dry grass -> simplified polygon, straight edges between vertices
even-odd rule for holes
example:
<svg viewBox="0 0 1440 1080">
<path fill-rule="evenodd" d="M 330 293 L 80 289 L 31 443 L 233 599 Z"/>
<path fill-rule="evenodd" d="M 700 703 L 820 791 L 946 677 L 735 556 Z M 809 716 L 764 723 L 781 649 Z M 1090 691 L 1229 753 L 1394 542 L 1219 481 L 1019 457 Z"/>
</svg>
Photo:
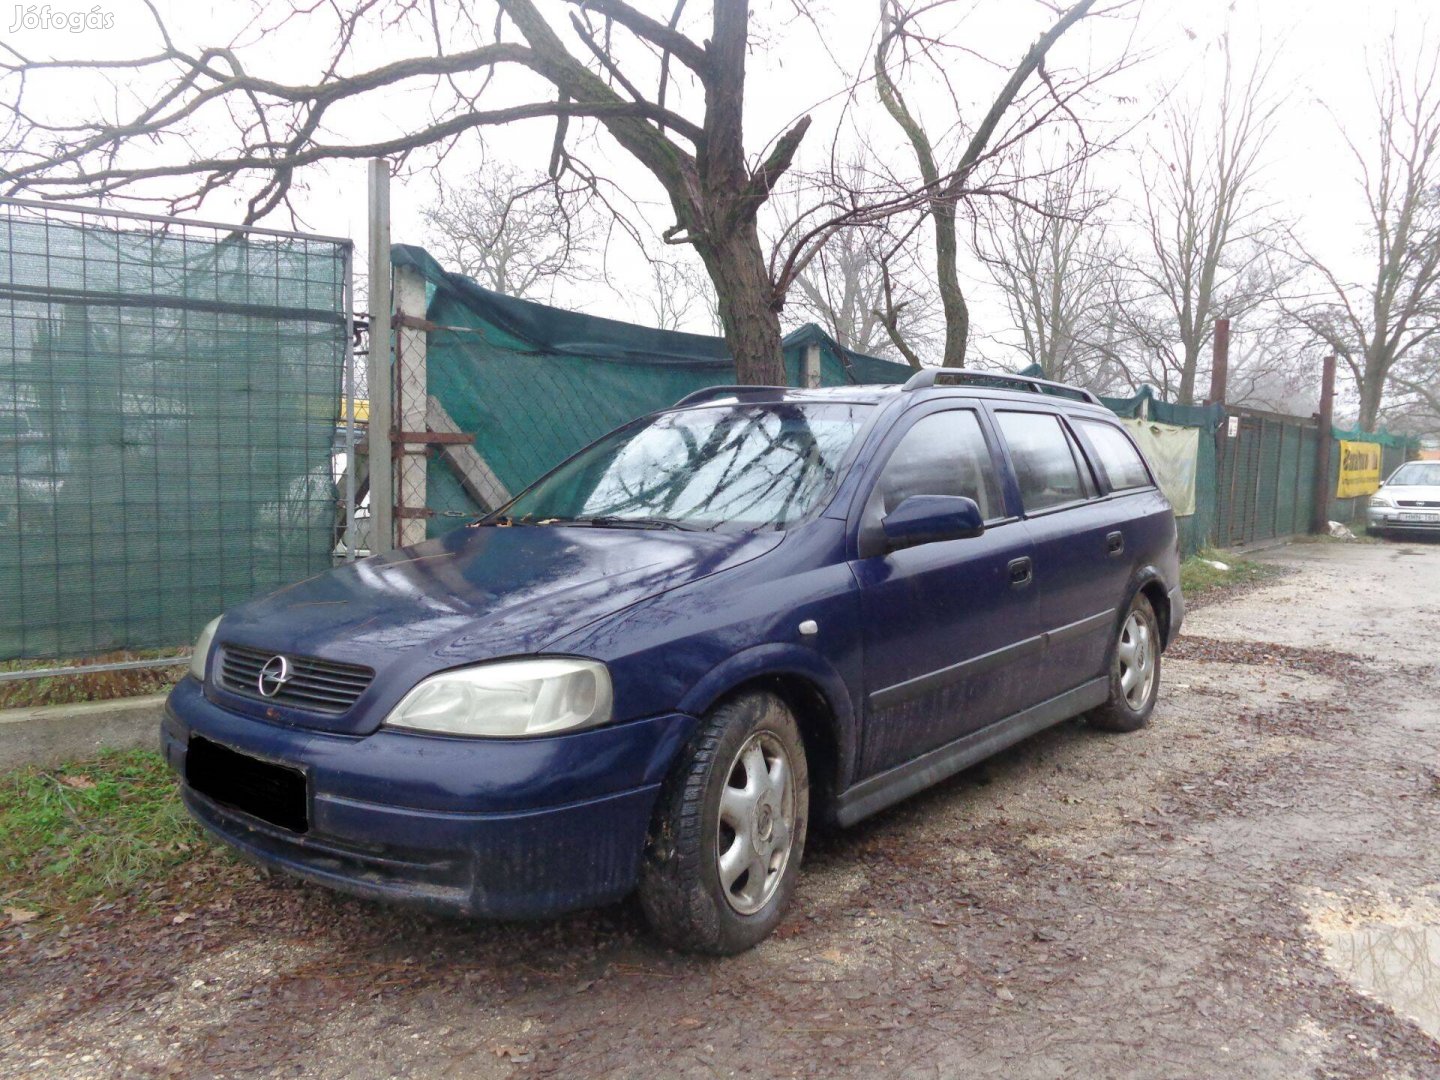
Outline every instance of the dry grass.
<svg viewBox="0 0 1440 1080">
<path fill-rule="evenodd" d="M 167 667 L 98 672 L 94 674 L 55 676 L 0 682 L 0 708 L 14 708 L 110 700 L 156 693 L 168 690 L 185 674 L 184 666 Z M 189 650 L 179 649 L 119 651 L 82 659 L 51 661 L 16 661 L 0 662 L 2 672 L 55 667 L 82 666 L 141 659 L 154 659 L 178 655 Z"/>
</svg>

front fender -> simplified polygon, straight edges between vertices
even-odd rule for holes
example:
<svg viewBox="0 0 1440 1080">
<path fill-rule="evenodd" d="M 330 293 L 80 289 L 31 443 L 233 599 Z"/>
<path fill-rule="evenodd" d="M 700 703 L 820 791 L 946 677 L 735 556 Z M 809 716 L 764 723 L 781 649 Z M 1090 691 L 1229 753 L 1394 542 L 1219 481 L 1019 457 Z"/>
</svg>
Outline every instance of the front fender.
<svg viewBox="0 0 1440 1080">
<path fill-rule="evenodd" d="M 769 643 L 746 649 L 729 657 L 711 669 L 694 684 L 678 704 L 679 711 L 696 716 L 702 715 L 737 686 L 766 677 L 797 677 L 811 683 L 829 706 L 837 765 L 837 781 L 841 790 L 853 779 L 854 753 L 858 739 L 855 712 L 849 688 L 837 669 L 819 652 L 797 643 Z"/>
</svg>

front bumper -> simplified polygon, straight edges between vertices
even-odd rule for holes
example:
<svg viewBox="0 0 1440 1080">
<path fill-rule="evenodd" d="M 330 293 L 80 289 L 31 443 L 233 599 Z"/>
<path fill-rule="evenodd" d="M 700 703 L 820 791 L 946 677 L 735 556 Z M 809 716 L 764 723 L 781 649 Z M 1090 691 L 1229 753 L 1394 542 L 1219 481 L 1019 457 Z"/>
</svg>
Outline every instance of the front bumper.
<svg viewBox="0 0 1440 1080">
<path fill-rule="evenodd" d="M 634 887 L 659 785 L 695 725 L 692 717 L 674 714 L 547 738 L 509 741 L 442 738 L 386 731 L 360 738 L 281 726 L 232 713 L 207 700 L 198 681 L 187 678 L 171 693 L 162 730 L 162 749 L 170 765 L 183 779 L 189 738 L 197 734 L 243 754 L 301 769 L 306 775 L 309 826 L 303 834 L 282 829 L 181 785 L 186 808 L 208 830 L 252 859 L 345 892 L 376 899 L 412 903 L 453 913 L 502 918 L 541 917 L 617 900 Z"/>
<path fill-rule="evenodd" d="M 1369 528 L 1377 530 L 1410 530 L 1440 532 L 1440 509 L 1399 507 L 1395 508 L 1381 507 L 1371 507 L 1366 510 Z M 1412 519 L 1418 517 L 1423 520 L 1405 520 L 1403 515 L 1410 515 Z"/>
</svg>

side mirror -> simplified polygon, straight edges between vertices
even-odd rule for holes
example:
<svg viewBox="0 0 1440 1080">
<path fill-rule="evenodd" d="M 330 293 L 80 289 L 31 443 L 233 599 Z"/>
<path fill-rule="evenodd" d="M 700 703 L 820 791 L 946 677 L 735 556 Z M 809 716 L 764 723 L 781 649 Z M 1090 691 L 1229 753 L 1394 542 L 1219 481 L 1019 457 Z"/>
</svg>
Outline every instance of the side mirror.
<svg viewBox="0 0 1440 1080">
<path fill-rule="evenodd" d="M 979 507 L 973 499 L 961 496 L 915 495 L 903 499 L 897 508 L 881 520 L 881 524 L 889 551 L 935 542 L 975 537 L 983 534 L 985 526 Z"/>
</svg>

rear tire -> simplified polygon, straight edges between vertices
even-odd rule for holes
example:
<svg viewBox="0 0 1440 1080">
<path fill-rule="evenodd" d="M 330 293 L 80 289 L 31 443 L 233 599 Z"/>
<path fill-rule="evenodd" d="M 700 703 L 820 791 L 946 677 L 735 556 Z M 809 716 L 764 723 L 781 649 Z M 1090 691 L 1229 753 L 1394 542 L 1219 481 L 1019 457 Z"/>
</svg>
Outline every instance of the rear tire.
<svg viewBox="0 0 1440 1080">
<path fill-rule="evenodd" d="M 1139 730 L 1147 725 L 1158 696 L 1161 674 L 1161 640 L 1158 622 L 1149 599 L 1137 592 L 1123 620 L 1111 651 L 1109 700 L 1086 717 L 1089 725 L 1099 730 L 1124 733 Z"/>
<path fill-rule="evenodd" d="M 795 889 L 807 831 L 809 802 L 808 768 L 803 743 L 794 717 L 780 699 L 769 693 L 750 692 L 723 703 L 706 716 L 661 790 L 641 871 L 639 897 L 648 921 L 661 940 L 680 950 L 728 956 L 745 951 L 764 939 L 779 923 Z"/>
</svg>

